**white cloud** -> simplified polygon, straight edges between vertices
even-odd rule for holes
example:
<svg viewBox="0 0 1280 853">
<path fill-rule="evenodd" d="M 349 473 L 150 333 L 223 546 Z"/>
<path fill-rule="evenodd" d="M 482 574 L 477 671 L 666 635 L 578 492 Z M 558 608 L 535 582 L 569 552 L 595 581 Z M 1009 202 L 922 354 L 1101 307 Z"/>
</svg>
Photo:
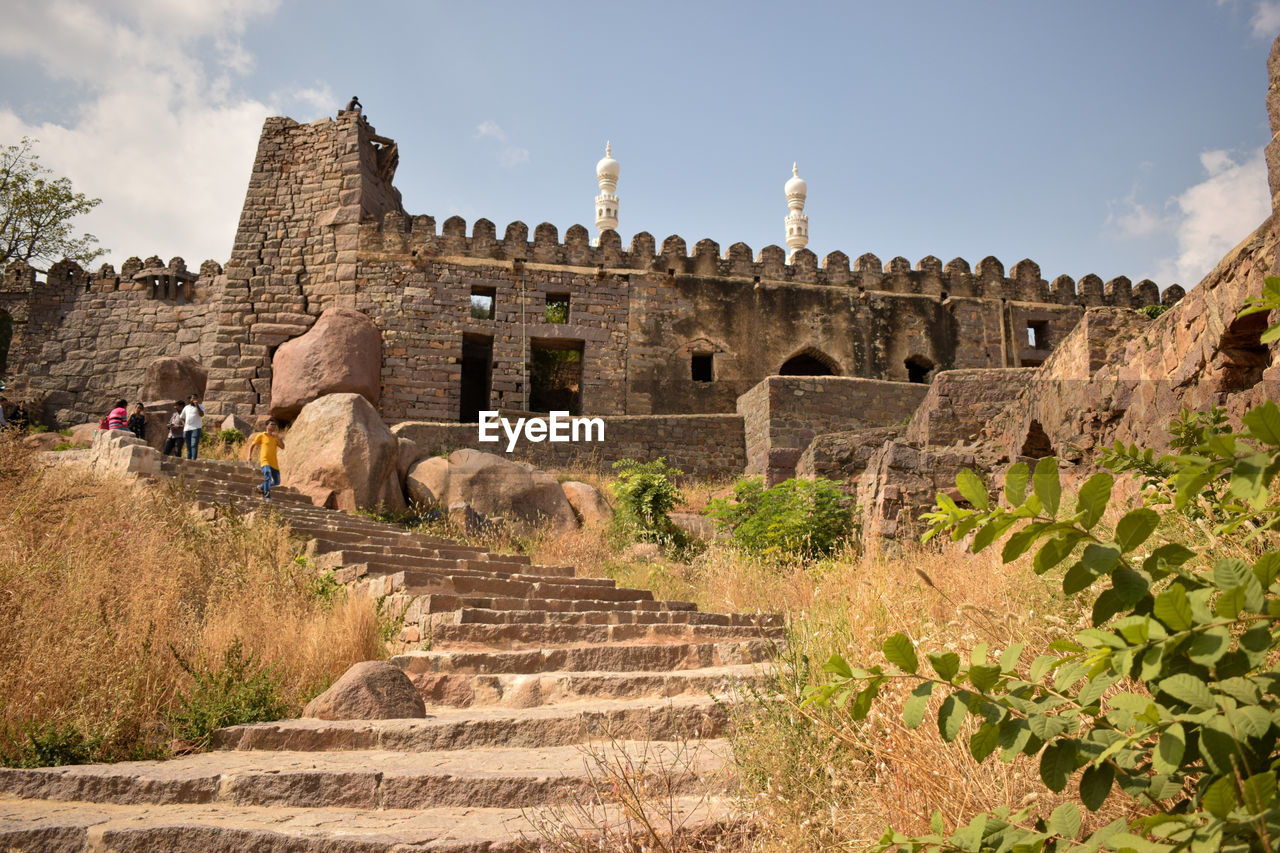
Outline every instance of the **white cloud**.
<svg viewBox="0 0 1280 853">
<path fill-rule="evenodd" d="M 227 261 L 263 119 L 275 111 L 274 105 L 235 92 L 234 79 L 251 68 L 254 60 L 239 42 L 250 19 L 275 12 L 275 0 L 205 0 L 175 3 L 170 0 L 123 0 L 108 5 L 79 0 L 31 0 L 10 5 L 0 37 L 0 55 L 35 62 L 51 80 L 75 87 L 81 98 L 67 120 L 34 124 L 0 102 L 0 142 L 12 142 L 24 134 L 39 139 L 37 150 L 44 164 L 71 179 L 77 190 L 103 199 L 103 204 L 79 223 L 112 250 L 109 259 L 117 265 L 129 255 L 182 255 L 193 268 L 206 258 Z M 332 109 L 337 102 L 321 84 L 284 95 L 282 100 Z M 205 64 L 196 57 L 202 45 L 213 46 L 213 59 Z"/>
<path fill-rule="evenodd" d="M 527 149 L 511 144 L 506 133 L 498 123 L 490 119 L 482 122 L 476 127 L 475 138 L 490 138 L 500 143 L 501 147 L 497 155 L 499 164 L 506 168 L 527 164 L 530 160 L 530 154 Z"/>
<path fill-rule="evenodd" d="M 1273 39 L 1280 31 L 1280 2 L 1276 0 L 1260 0 L 1251 20 L 1252 33 L 1255 37 Z"/>
<path fill-rule="evenodd" d="M 1122 236 L 1132 238 L 1148 237 L 1167 230 L 1172 222 L 1168 216 L 1157 212 L 1137 200 L 1137 191 L 1136 187 L 1122 200 L 1113 202 L 1106 221 L 1107 225 L 1117 227 Z"/>
<path fill-rule="evenodd" d="M 1202 153 L 1201 162 L 1208 175 L 1207 179 L 1188 189 L 1175 199 L 1180 212 L 1176 228 L 1178 255 L 1171 265 L 1174 278 L 1188 286 L 1195 284 L 1215 266 L 1222 257 L 1271 214 L 1271 205 L 1264 151 L 1260 148 L 1238 163 L 1229 152 L 1217 150 Z"/>
</svg>

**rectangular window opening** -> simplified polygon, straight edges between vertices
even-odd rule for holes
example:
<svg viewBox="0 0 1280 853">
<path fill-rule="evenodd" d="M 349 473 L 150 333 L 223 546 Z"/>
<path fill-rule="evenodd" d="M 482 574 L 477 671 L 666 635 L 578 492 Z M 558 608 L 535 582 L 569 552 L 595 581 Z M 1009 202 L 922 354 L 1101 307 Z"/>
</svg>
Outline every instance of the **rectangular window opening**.
<svg viewBox="0 0 1280 853">
<path fill-rule="evenodd" d="M 691 357 L 691 377 L 694 382 L 712 382 L 714 378 L 713 366 L 714 358 L 713 354 L 693 354 Z"/>
<path fill-rule="evenodd" d="M 463 422 L 478 422 L 479 412 L 490 409 L 493 350 L 493 336 L 463 333 L 460 385 L 460 401 L 459 420 Z"/>
<path fill-rule="evenodd" d="M 496 289 L 492 287 L 478 287 L 472 287 L 470 298 L 470 318 L 480 320 L 494 319 Z"/>
<path fill-rule="evenodd" d="M 556 324 L 565 324 L 569 323 L 570 297 L 568 293 L 548 293 L 546 297 L 545 319 L 547 323 Z"/>
<path fill-rule="evenodd" d="M 584 342 L 580 340 L 538 339 L 531 340 L 529 371 L 530 394 L 528 408 L 535 412 L 567 411 L 572 415 L 581 415 L 581 387 L 583 371 Z"/>
<path fill-rule="evenodd" d="M 1040 350 L 1049 349 L 1049 323 L 1046 321 L 1032 321 L 1027 323 L 1027 343 L 1031 348 Z"/>
</svg>

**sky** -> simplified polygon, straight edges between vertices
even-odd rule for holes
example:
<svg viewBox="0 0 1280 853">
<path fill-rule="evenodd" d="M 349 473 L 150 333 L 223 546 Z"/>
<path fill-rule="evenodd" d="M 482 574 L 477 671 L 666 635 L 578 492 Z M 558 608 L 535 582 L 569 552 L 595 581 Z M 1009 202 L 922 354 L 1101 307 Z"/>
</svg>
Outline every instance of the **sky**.
<svg viewBox="0 0 1280 853">
<path fill-rule="evenodd" d="M 908 258 L 1034 260 L 1046 277 L 1120 276 L 1191 287 L 1270 213 L 1263 147 L 1269 140 L 1266 57 L 1280 28 L 1280 0 L 1073 0 L 1069 3 L 926 0 L 811 2 L 393 2 L 366 4 L 321 0 L 7 0 L 0 35 L 0 145 L 34 136 L 42 162 L 103 203 L 81 223 L 101 240 L 115 266 L 131 255 L 227 260 L 264 118 L 283 114 L 304 123 L 331 115 L 357 94 L 372 126 L 399 144 L 398 186 L 408 213 L 492 220 L 501 235 L 510 221 L 594 228 L 595 166 L 608 139 L 621 166 L 619 230 L 625 247 L 636 233 L 752 248 L 784 243 L 785 185 L 795 161 L 808 184 L 809 248 L 821 258 L 831 251 Z"/>
</svg>

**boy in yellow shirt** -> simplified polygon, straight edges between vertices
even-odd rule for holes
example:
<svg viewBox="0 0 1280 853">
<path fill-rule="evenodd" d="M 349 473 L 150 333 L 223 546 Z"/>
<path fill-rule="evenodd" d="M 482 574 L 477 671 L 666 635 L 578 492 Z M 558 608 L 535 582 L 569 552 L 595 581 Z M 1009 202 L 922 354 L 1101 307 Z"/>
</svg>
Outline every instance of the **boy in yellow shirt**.
<svg viewBox="0 0 1280 853">
<path fill-rule="evenodd" d="M 255 487 L 263 496 L 265 500 L 270 500 L 270 490 L 273 485 L 279 485 L 281 481 L 277 451 L 284 448 L 277 421 L 270 419 L 267 424 L 264 432 L 258 433 L 246 447 L 246 462 L 252 462 L 253 448 L 259 448 L 259 463 L 264 478 L 262 484 Z"/>
</svg>

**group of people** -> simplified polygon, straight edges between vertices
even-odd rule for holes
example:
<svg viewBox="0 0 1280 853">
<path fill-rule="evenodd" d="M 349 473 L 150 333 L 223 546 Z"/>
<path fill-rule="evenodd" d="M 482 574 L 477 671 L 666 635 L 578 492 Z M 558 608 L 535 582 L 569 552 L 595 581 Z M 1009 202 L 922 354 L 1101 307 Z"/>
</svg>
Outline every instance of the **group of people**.
<svg viewBox="0 0 1280 853">
<path fill-rule="evenodd" d="M 179 457 L 185 445 L 188 460 L 197 460 L 203 429 L 204 408 L 197 395 L 193 394 L 184 401 L 174 401 L 167 425 L 168 432 L 163 449 L 165 455 Z M 263 483 L 255 487 L 265 500 L 270 500 L 271 488 L 281 483 L 278 453 L 284 446 L 279 424 L 274 418 L 267 422 L 264 432 L 258 433 L 246 446 L 246 461 L 252 463 L 253 452 L 256 448 L 259 456 L 258 465 L 263 475 Z M 127 400 L 117 400 L 112 409 L 99 425 L 102 429 L 127 429 L 140 439 L 146 440 L 147 418 L 144 403 L 137 402 L 131 415 L 127 410 Z"/>
<path fill-rule="evenodd" d="M 0 395 L 0 429 L 12 428 L 20 432 L 26 432 L 30 424 L 30 418 L 25 401 L 19 401 L 12 410 L 8 410 L 9 403 L 6 397 Z"/>
</svg>

